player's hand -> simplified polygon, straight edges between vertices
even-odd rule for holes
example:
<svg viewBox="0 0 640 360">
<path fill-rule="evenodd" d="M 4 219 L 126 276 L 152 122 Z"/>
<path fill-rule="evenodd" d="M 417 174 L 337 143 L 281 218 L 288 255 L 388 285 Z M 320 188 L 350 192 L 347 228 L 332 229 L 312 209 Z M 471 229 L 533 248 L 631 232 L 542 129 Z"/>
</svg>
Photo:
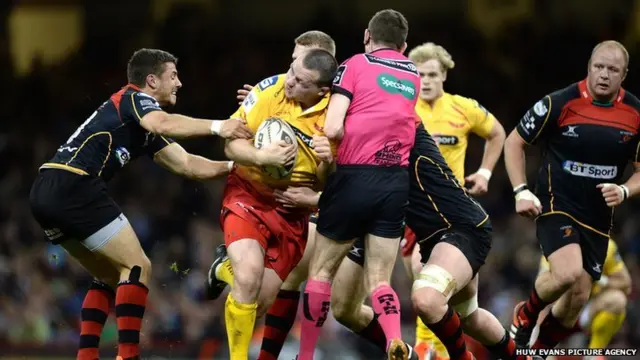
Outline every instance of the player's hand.
<svg viewBox="0 0 640 360">
<path fill-rule="evenodd" d="M 540 202 L 538 198 L 529 190 L 524 190 L 516 194 L 515 198 L 516 202 L 516 211 L 519 215 L 531 218 L 535 218 L 542 213 L 542 207 Z"/>
<path fill-rule="evenodd" d="M 259 165 L 269 165 L 283 167 L 292 165 L 298 150 L 294 145 L 288 144 L 284 141 L 278 141 L 280 142 L 275 142 L 262 149 L 258 150 L 258 157 Z"/>
<path fill-rule="evenodd" d="M 333 155 L 329 139 L 325 136 L 320 136 L 314 135 L 312 138 L 312 146 L 318 157 L 321 160 L 328 163 L 333 163 Z"/>
<path fill-rule="evenodd" d="M 279 190 L 275 190 L 274 193 L 277 202 L 281 203 L 285 207 L 317 207 L 320 195 L 312 189 L 305 187 L 288 187 L 285 191 Z"/>
<path fill-rule="evenodd" d="M 483 195 L 487 193 L 488 189 L 488 184 L 489 180 L 485 176 L 477 172 L 466 177 L 464 182 L 472 186 L 468 191 L 469 194 L 476 196 Z"/>
<path fill-rule="evenodd" d="M 229 140 L 238 139 L 250 139 L 254 136 L 252 132 L 246 125 L 246 121 L 242 119 L 229 119 L 223 122 L 219 132 L 219 136 Z"/>
<path fill-rule="evenodd" d="M 614 207 L 620 205 L 628 196 L 628 188 L 624 185 L 621 186 L 616 184 L 608 183 L 597 184 L 597 188 L 601 190 L 604 199 L 608 207 Z"/>
<path fill-rule="evenodd" d="M 237 92 L 237 97 L 238 103 L 240 106 L 248 94 L 253 88 L 253 86 L 246 84 L 244 84 L 242 89 L 238 89 Z"/>
</svg>

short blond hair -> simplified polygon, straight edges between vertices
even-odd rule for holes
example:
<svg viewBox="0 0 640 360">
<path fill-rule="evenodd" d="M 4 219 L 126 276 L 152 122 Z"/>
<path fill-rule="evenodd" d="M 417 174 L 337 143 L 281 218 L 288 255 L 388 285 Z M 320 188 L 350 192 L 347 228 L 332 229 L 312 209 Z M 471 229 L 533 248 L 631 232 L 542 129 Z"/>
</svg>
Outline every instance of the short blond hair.
<svg viewBox="0 0 640 360">
<path fill-rule="evenodd" d="M 599 49 L 607 47 L 611 47 L 620 49 L 623 54 L 623 55 L 625 62 L 625 68 L 628 68 L 629 63 L 630 59 L 630 56 L 627 50 L 623 44 L 617 41 L 613 40 L 607 40 L 599 43 L 593 48 L 589 62 L 591 62 L 591 57 L 592 59 L 594 55 Z"/>
<path fill-rule="evenodd" d="M 316 30 L 312 30 L 304 33 L 298 36 L 295 40 L 295 44 L 297 45 L 309 47 L 317 47 L 330 53 L 335 57 L 336 49 L 335 41 L 327 34 L 321 31 Z"/>
<path fill-rule="evenodd" d="M 444 72 L 450 70 L 454 68 L 455 64 L 451 56 L 445 48 L 432 42 L 428 42 L 418 46 L 411 50 L 408 57 L 412 61 L 416 64 L 421 64 L 430 60 L 435 59 L 439 61 Z"/>
</svg>

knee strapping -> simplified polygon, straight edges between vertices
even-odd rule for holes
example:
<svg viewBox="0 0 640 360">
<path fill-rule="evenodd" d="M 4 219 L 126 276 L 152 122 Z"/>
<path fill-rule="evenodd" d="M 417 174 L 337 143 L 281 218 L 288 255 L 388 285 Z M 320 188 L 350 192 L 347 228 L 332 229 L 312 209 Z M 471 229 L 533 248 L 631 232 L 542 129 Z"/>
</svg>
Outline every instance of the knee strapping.
<svg viewBox="0 0 640 360">
<path fill-rule="evenodd" d="M 473 297 L 467 300 L 462 303 L 458 304 L 453 307 L 454 309 L 459 315 L 462 319 L 466 318 L 478 309 L 478 297 L 476 293 Z"/>
<path fill-rule="evenodd" d="M 424 287 L 432 288 L 441 293 L 448 299 L 453 295 L 456 288 L 456 282 L 452 275 L 440 266 L 429 264 L 424 266 L 413 282 L 412 292 Z"/>
</svg>

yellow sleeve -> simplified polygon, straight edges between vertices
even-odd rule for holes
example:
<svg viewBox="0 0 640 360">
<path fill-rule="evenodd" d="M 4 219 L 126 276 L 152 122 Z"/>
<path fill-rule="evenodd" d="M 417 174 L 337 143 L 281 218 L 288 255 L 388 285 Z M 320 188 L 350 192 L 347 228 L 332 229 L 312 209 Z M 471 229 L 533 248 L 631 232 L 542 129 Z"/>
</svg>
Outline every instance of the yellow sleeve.
<svg viewBox="0 0 640 360">
<path fill-rule="evenodd" d="M 284 85 L 284 75 L 276 75 L 265 79 L 255 85 L 244 100 L 241 105 L 230 117 L 237 118 L 245 120 L 249 129 L 256 132 L 260 125 L 269 115 L 272 101 L 275 97 L 275 92 Z"/>
<path fill-rule="evenodd" d="M 608 276 L 617 272 L 623 269 L 625 265 L 622 258 L 619 253 L 616 243 L 612 240 L 609 240 L 607 255 L 604 265 L 603 270 L 604 275 Z"/>
<path fill-rule="evenodd" d="M 466 115 L 471 125 L 471 131 L 479 136 L 483 138 L 487 138 L 493 128 L 494 124 L 496 120 L 494 116 L 474 99 L 462 98 L 465 105 Z"/>
<path fill-rule="evenodd" d="M 544 272 L 549 271 L 549 264 L 545 257 L 541 255 L 540 260 L 539 269 L 539 273 L 543 273 Z"/>
</svg>

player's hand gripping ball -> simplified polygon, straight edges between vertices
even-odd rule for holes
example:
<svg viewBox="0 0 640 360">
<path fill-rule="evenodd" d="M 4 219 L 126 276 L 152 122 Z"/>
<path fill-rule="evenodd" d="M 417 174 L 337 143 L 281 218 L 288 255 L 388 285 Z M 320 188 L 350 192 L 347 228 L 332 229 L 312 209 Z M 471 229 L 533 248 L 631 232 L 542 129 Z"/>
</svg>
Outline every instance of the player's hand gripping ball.
<svg viewBox="0 0 640 360">
<path fill-rule="evenodd" d="M 255 135 L 254 146 L 258 149 L 264 152 L 264 158 L 262 170 L 271 177 L 277 179 L 282 179 L 291 175 L 294 166 L 297 159 L 298 144 L 296 138 L 295 132 L 287 122 L 281 119 L 272 117 L 264 120 L 258 129 Z"/>
</svg>

